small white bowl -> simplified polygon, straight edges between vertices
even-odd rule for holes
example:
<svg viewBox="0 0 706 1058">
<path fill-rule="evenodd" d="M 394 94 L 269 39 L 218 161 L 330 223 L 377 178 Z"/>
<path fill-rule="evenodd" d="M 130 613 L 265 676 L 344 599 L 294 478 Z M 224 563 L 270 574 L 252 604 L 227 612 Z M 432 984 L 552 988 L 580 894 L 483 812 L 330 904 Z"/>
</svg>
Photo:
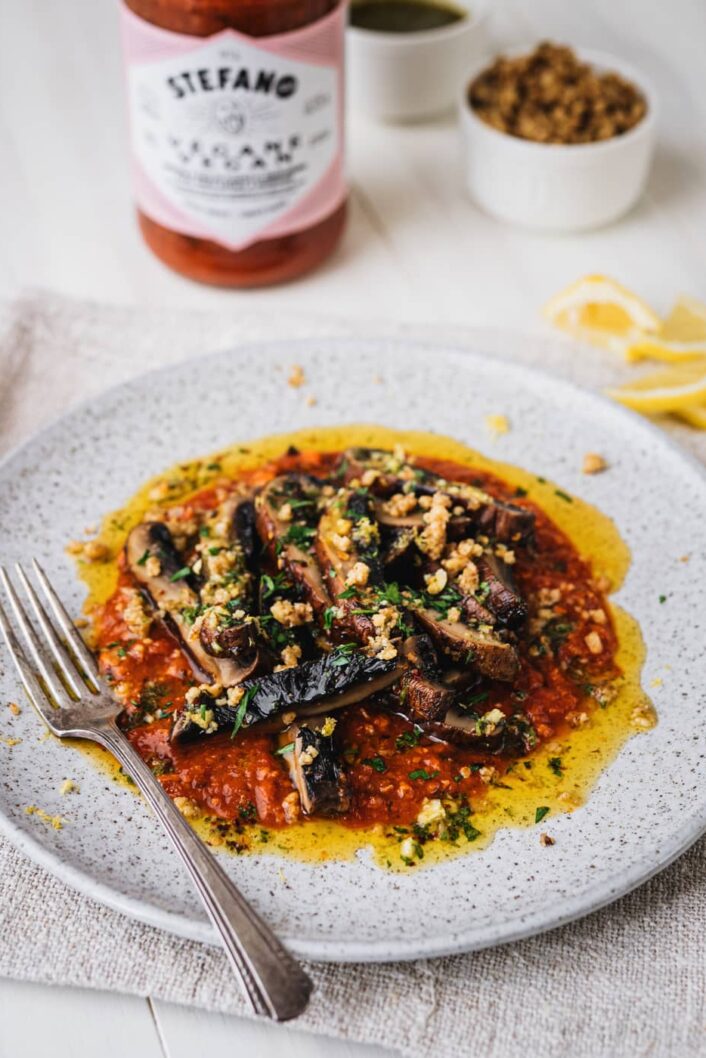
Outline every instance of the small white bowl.
<svg viewBox="0 0 706 1058">
<path fill-rule="evenodd" d="M 646 114 L 636 126 L 624 134 L 596 143 L 568 145 L 544 144 L 505 134 L 485 123 L 470 106 L 467 93 L 473 80 L 494 61 L 492 57 L 477 61 L 466 75 L 460 102 L 460 115 L 466 183 L 470 196 L 484 211 L 501 219 L 532 228 L 559 231 L 590 229 L 613 221 L 629 210 L 638 199 L 646 183 L 654 148 L 656 128 L 656 102 L 654 92 L 641 74 L 620 59 L 600 52 L 575 49 L 578 58 L 601 72 L 615 72 L 633 83 L 644 95 L 647 105 Z M 511 50 L 510 55 L 528 54 L 531 47 Z"/>
<path fill-rule="evenodd" d="M 452 109 L 457 101 L 459 89 L 470 64 L 488 48 L 485 24 L 488 0 L 451 0 L 452 5 L 467 12 L 467 17 L 444 27 L 426 31 L 403 33 L 391 33 L 348 26 L 346 34 L 347 90 L 353 108 L 381 121 L 406 122 L 434 117 Z"/>
</svg>

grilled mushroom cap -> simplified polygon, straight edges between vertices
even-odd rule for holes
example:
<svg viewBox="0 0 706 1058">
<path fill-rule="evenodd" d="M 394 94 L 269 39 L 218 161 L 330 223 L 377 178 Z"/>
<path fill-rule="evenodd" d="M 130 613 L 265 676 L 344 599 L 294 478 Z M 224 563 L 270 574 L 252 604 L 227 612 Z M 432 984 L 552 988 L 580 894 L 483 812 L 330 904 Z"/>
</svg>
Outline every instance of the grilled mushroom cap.
<svg viewBox="0 0 706 1058">
<path fill-rule="evenodd" d="M 199 678 L 226 686 L 232 686 L 242 681 L 253 671 L 252 658 L 242 665 L 230 658 L 214 656 L 205 648 L 198 635 L 194 635 L 185 615 L 196 611 L 201 604 L 194 586 L 193 575 L 184 573 L 185 567 L 182 558 L 176 550 L 170 530 L 162 522 L 144 522 L 133 528 L 128 537 L 125 550 L 127 565 L 135 579 L 141 586 L 151 606 L 180 643 Z"/>
<path fill-rule="evenodd" d="M 294 712 L 298 717 L 319 715 L 365 699 L 394 683 L 405 669 L 398 662 L 371 658 L 359 652 L 332 651 L 317 658 L 243 683 L 243 690 L 248 695 L 246 710 L 240 718 L 240 703 L 233 705 L 222 699 L 216 699 L 204 692 L 193 708 L 184 710 L 176 717 L 170 737 L 176 741 L 233 728 L 236 723 L 243 727 L 274 720 L 283 713 Z M 213 715 L 207 731 L 197 719 L 202 705 Z"/>
<path fill-rule="evenodd" d="M 350 791 L 337 749 L 333 730 L 327 732 L 327 728 L 335 726 L 329 718 L 324 721 L 302 725 L 292 725 L 280 735 L 280 747 L 291 745 L 290 751 L 282 755 L 295 788 L 298 792 L 303 815 L 318 814 L 324 816 L 335 816 L 346 812 L 350 806 Z"/>
<path fill-rule="evenodd" d="M 369 615 L 360 613 L 361 606 L 358 598 L 346 598 L 345 593 L 351 588 L 351 579 L 358 563 L 364 564 L 366 571 L 366 585 L 371 586 L 382 581 L 379 531 L 374 520 L 373 506 L 367 493 L 342 488 L 332 499 L 319 520 L 315 546 L 318 563 L 341 616 L 339 620 L 348 627 L 359 642 L 365 642 L 375 635 L 375 627 Z M 347 532 L 340 531 L 347 527 Z"/>
<path fill-rule="evenodd" d="M 485 554 L 476 560 L 480 579 L 488 586 L 485 601 L 488 608 L 495 616 L 500 624 L 510 629 L 518 629 L 527 621 L 528 609 L 526 602 L 519 594 L 515 586 L 510 565 L 493 555 Z"/>
<path fill-rule="evenodd" d="M 306 523 L 313 520 L 316 513 L 320 487 L 316 480 L 305 474 L 286 474 L 273 479 L 255 498 L 255 509 L 258 532 L 273 557 L 282 567 L 287 569 L 294 581 L 300 585 L 304 594 L 318 615 L 331 605 L 331 599 L 315 557 L 309 545 L 313 540 L 315 529 Z M 288 515 L 292 510 L 292 502 L 305 505 L 294 509 L 307 512 L 307 518 L 283 518 L 281 511 L 289 507 Z M 294 530 L 297 525 L 301 527 L 299 531 Z"/>
<path fill-rule="evenodd" d="M 456 661 L 466 664 L 473 664 L 479 673 L 503 681 L 512 681 L 517 674 L 519 667 L 518 653 L 513 645 L 501 639 L 494 631 L 457 622 L 453 622 L 443 618 L 435 611 L 418 607 L 413 612 L 418 620 L 444 653 Z"/>
</svg>

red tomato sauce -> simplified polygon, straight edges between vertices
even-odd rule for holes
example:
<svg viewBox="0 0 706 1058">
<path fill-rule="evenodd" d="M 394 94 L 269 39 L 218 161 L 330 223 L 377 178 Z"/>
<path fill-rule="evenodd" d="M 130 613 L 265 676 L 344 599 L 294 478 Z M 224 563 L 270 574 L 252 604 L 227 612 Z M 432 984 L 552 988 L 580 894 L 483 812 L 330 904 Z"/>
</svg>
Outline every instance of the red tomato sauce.
<svg viewBox="0 0 706 1058">
<path fill-rule="evenodd" d="M 122 722 L 136 748 L 155 771 L 170 796 L 187 798 L 206 814 L 220 819 L 277 828 L 287 826 L 290 818 L 283 804 L 293 790 L 284 761 L 276 754 L 277 738 L 254 729 L 240 731 L 233 739 L 223 732 L 184 746 L 168 741 L 172 713 L 182 705 L 187 688 L 197 682 L 176 641 L 155 621 L 147 638 L 133 639 L 123 617 L 124 589 L 132 586 L 131 576 L 122 568 L 116 592 L 96 614 L 96 633 L 102 670 L 125 705 Z M 496 707 L 510 714 L 519 702 L 535 728 L 539 746 L 580 723 L 610 693 L 609 685 L 620 673 L 615 661 L 617 639 L 602 587 L 594 582 L 589 565 L 543 511 L 514 488 L 493 475 L 444 460 L 419 457 L 417 464 L 447 479 L 473 483 L 496 497 L 533 509 L 536 516 L 536 551 L 531 555 L 518 548 L 514 570 L 520 592 L 528 599 L 560 593 L 552 608 L 551 652 L 544 649 L 541 636 L 522 635 L 519 642 L 520 672 L 513 684 L 485 680 L 488 695 L 483 709 Z M 378 824 L 405 825 L 414 821 L 427 798 L 477 799 L 486 787 L 491 770 L 495 781 L 514 762 L 421 735 L 410 721 L 371 703 L 358 703 L 336 713 L 352 799 L 350 811 L 340 821 L 356 828 Z M 285 471 L 302 470 L 323 475 L 336 464 L 337 453 L 292 453 L 240 476 L 239 480 L 258 486 Z M 185 520 L 222 502 L 233 483 L 223 479 L 169 513 Z M 601 653 L 592 653 L 587 641 L 594 632 L 600 636 Z"/>
</svg>

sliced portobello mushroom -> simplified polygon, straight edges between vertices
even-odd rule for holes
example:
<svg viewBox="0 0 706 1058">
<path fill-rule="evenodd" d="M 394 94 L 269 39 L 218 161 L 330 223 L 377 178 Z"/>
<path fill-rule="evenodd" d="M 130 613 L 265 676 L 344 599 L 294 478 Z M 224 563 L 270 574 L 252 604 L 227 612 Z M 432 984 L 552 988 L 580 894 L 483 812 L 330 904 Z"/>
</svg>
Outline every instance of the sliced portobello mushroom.
<svg viewBox="0 0 706 1058">
<path fill-rule="evenodd" d="M 176 549 L 169 529 L 162 522 L 144 522 L 133 528 L 128 537 L 125 548 L 127 566 L 144 593 L 151 606 L 180 644 L 200 680 L 218 683 L 225 687 L 234 686 L 253 672 L 252 658 L 243 664 L 227 657 L 216 657 L 205 648 L 198 634 L 193 635 L 193 619 L 200 609 L 200 600 L 194 585 L 194 576 L 184 564 L 183 559 Z"/>
<path fill-rule="evenodd" d="M 522 714 L 518 714 L 498 720 L 492 726 L 492 730 L 488 730 L 488 725 L 484 725 L 484 718 L 466 711 L 458 705 L 453 705 L 439 721 L 421 725 L 428 734 L 446 741 L 462 745 L 480 752 L 498 755 L 521 755 L 529 752 L 537 742 L 530 720 Z"/>
<path fill-rule="evenodd" d="M 498 634 L 485 626 L 474 627 L 459 621 L 453 622 L 443 617 L 436 611 L 419 607 L 412 611 L 417 619 L 443 652 L 452 659 L 467 665 L 473 665 L 481 674 L 503 681 L 512 681 L 517 674 L 519 667 L 519 657 L 514 646 L 500 638 Z"/>
<path fill-rule="evenodd" d="M 486 606 L 495 616 L 501 625 L 512 630 L 518 629 L 525 624 L 528 616 L 528 607 L 525 601 L 517 591 L 510 566 L 499 558 L 491 554 L 485 554 L 476 560 L 481 581 L 487 585 L 485 600 Z"/>
<path fill-rule="evenodd" d="M 454 690 L 443 683 L 437 655 L 433 643 L 427 634 L 407 637 L 402 646 L 402 653 L 409 666 L 399 682 L 398 700 L 400 707 L 411 719 L 432 720 L 442 717 L 455 701 L 456 695 Z"/>
<path fill-rule="evenodd" d="M 360 480 L 368 469 L 379 473 L 369 486 L 376 497 L 376 516 L 381 525 L 399 528 L 420 528 L 424 525 L 422 508 L 418 508 L 404 515 L 389 514 L 386 502 L 394 493 L 409 492 L 417 496 L 430 495 L 437 491 L 450 495 L 456 507 L 464 507 L 463 514 L 457 513 L 449 521 L 447 530 L 449 539 L 454 540 L 480 532 L 499 542 L 528 546 L 533 542 L 535 517 L 533 512 L 517 505 L 496 499 L 482 489 L 465 483 L 449 481 L 420 468 L 402 464 L 392 452 L 361 448 L 349 450 L 345 455 L 346 480 Z"/>
<path fill-rule="evenodd" d="M 335 650 L 314 659 L 243 683 L 245 698 L 233 706 L 224 695 L 214 698 L 205 692 L 192 707 L 185 709 L 176 716 L 170 737 L 175 741 L 214 733 L 219 730 L 251 726 L 256 723 L 271 721 L 290 710 L 298 717 L 315 715 L 339 709 L 354 702 L 361 701 L 391 685 L 402 675 L 404 667 L 396 661 L 372 658 L 360 652 L 351 653 Z M 209 724 L 203 725 L 203 706 L 209 715 Z"/>
<path fill-rule="evenodd" d="M 318 563 L 340 616 L 339 621 L 348 627 L 359 642 L 365 642 L 376 634 L 370 615 L 361 613 L 361 596 L 365 595 L 366 588 L 382 582 L 382 563 L 380 555 L 380 533 L 374 518 L 374 508 L 366 490 L 341 489 L 329 503 L 319 520 L 315 546 Z M 348 581 L 357 563 L 364 563 L 367 569 L 367 581 L 356 591 L 355 581 Z"/>
<path fill-rule="evenodd" d="M 313 551 L 318 513 L 317 507 L 320 495 L 320 482 L 306 474 L 285 474 L 274 479 L 257 494 L 255 501 L 256 520 L 258 532 L 279 568 L 287 569 L 294 581 L 300 585 L 306 598 L 311 604 L 316 614 L 320 614 L 331 605 L 331 599 Z"/>
<path fill-rule="evenodd" d="M 253 671 L 267 660 L 258 638 L 257 625 L 253 618 L 256 611 L 256 579 L 251 569 L 249 556 L 253 553 L 251 526 L 254 511 L 251 494 L 237 494 L 228 498 L 205 522 L 197 549 L 200 555 L 192 567 L 198 571 L 200 611 L 196 626 L 204 651 L 217 658 L 230 658 Z"/>
<path fill-rule="evenodd" d="M 484 506 L 478 510 L 476 518 L 476 528 L 496 541 L 511 545 L 531 546 L 533 544 L 536 518 L 534 512 L 518 505 L 496 499 L 490 504 Z"/>
<path fill-rule="evenodd" d="M 335 742 L 334 728 L 336 722 L 331 718 L 322 721 L 288 727 L 280 736 L 280 749 L 289 750 L 281 754 L 286 765 L 294 787 L 298 793 L 303 815 L 336 816 L 346 812 L 350 806 L 351 793 Z"/>
</svg>

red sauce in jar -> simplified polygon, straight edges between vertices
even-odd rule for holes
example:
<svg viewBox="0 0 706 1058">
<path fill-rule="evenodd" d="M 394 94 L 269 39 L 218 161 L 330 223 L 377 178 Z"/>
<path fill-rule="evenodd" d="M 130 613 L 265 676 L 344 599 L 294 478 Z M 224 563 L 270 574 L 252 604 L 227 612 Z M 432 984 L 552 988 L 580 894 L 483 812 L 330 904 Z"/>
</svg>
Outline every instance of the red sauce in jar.
<svg viewBox="0 0 706 1058">
<path fill-rule="evenodd" d="M 242 249 L 234 249 L 214 238 L 185 233 L 158 221 L 142 208 L 138 208 L 139 224 L 146 243 L 165 264 L 191 279 L 223 286 L 245 287 L 270 284 L 291 280 L 316 267 L 333 251 L 343 231 L 346 213 L 346 202 L 344 197 L 329 213 L 311 224 L 273 237 L 258 238 Z M 230 28 L 255 39 L 287 34 L 316 23 L 335 10 L 341 0 L 123 0 L 129 11 L 143 21 L 170 33 L 196 38 L 208 38 Z M 338 132 L 342 135 L 342 101 L 339 102 Z M 216 159 L 207 158 L 203 164 L 215 163 Z M 263 196 L 265 191 L 261 185 L 256 194 Z M 261 161 L 264 166 L 268 160 L 263 152 Z M 230 148 L 215 146 L 221 153 Z M 205 81 L 210 91 L 215 86 Z M 310 105 L 317 103 L 315 95 Z"/>
</svg>

